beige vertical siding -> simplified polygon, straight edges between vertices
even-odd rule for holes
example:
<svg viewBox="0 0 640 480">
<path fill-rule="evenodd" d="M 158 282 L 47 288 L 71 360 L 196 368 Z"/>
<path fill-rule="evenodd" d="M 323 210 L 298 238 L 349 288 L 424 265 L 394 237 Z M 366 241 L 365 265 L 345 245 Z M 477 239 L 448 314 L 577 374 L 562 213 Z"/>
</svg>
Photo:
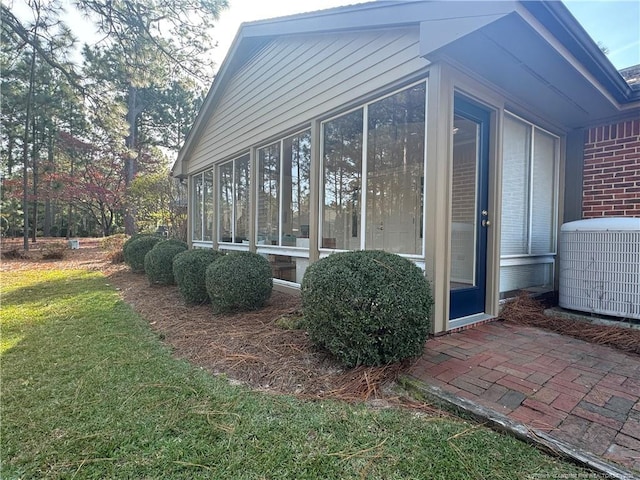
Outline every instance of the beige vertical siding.
<svg viewBox="0 0 640 480">
<path fill-rule="evenodd" d="M 419 31 L 416 27 L 335 34 L 312 35 L 279 38 L 268 44 L 234 75 L 219 100 L 189 159 L 189 172 L 197 171 L 212 163 L 233 155 L 248 147 L 268 140 L 297 125 L 310 120 L 427 66 L 428 62 L 419 56 Z"/>
</svg>

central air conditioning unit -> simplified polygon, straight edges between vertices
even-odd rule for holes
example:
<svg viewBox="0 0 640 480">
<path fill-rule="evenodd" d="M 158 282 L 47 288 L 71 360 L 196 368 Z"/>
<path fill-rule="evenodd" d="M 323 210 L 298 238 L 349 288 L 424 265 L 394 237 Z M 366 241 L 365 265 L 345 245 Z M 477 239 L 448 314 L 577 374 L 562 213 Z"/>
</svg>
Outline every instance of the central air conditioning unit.
<svg viewBox="0 0 640 480">
<path fill-rule="evenodd" d="M 559 251 L 559 305 L 563 308 L 629 319 L 640 319 L 640 218 L 597 218 L 566 223 L 561 227 Z"/>
</svg>

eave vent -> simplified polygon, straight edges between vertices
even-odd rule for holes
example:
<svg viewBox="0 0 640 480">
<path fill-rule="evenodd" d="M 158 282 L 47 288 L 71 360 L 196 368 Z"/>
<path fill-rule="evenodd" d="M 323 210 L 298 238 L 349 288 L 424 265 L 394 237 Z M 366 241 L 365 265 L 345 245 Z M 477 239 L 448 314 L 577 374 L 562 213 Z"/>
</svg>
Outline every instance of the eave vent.
<svg viewBox="0 0 640 480">
<path fill-rule="evenodd" d="M 561 228 L 559 251 L 559 305 L 563 308 L 630 319 L 640 319 L 640 218 L 597 218 L 566 223 Z"/>
</svg>

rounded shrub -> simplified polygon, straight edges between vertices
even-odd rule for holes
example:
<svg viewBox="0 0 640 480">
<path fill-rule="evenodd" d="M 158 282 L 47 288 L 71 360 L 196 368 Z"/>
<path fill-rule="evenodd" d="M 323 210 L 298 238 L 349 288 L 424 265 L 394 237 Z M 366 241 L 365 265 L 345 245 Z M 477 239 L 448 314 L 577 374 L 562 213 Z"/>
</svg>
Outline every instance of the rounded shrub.
<svg viewBox="0 0 640 480">
<path fill-rule="evenodd" d="M 144 273 L 144 263 L 146 254 L 155 246 L 155 244 L 161 241 L 161 237 L 144 235 L 138 237 L 126 242 L 123 248 L 123 254 L 125 263 L 130 267 L 133 272 L 140 273 Z"/>
<path fill-rule="evenodd" d="M 138 238 L 156 236 L 151 234 L 146 234 L 142 233 L 144 234 L 136 234 L 132 235 L 126 239 L 122 245 L 123 254 L 124 256 L 124 253 L 129 247 L 133 241 L 137 240 Z M 160 238 L 162 237 L 157 237 Z"/>
<path fill-rule="evenodd" d="M 207 267 L 205 276 L 206 288 L 215 313 L 236 310 L 254 310 L 263 306 L 270 296 L 273 284 L 271 268 L 269 263 L 265 258 L 258 254 L 250 252 L 233 252 L 219 258 Z"/>
<path fill-rule="evenodd" d="M 408 260 L 397 255 L 381 251 L 353 251 L 333 254 L 310 265 L 305 272 L 301 287 L 302 301 L 305 323 L 312 341 L 328 350 L 343 363 L 350 367 L 361 365 L 382 365 L 421 355 L 429 331 L 432 302 L 430 286 L 421 269 Z"/>
<path fill-rule="evenodd" d="M 216 250 L 204 249 L 194 249 L 178 253 L 173 260 L 173 274 L 179 290 L 186 303 L 193 304 L 200 304 L 208 302 L 209 298 L 206 287 L 205 276 L 207 267 L 217 259 L 225 254 Z"/>
<path fill-rule="evenodd" d="M 185 242 L 181 240 L 175 239 L 163 239 L 163 237 L 159 237 L 162 239 L 159 243 L 158 245 L 162 244 L 164 246 L 168 245 L 172 245 L 183 246 L 184 248 L 188 248 L 188 244 Z"/>
<path fill-rule="evenodd" d="M 144 269 L 148 279 L 151 284 L 159 284 L 168 285 L 175 284 L 173 272 L 173 260 L 176 255 L 187 250 L 187 244 L 179 241 L 166 240 L 162 240 L 155 244 L 153 248 L 145 255 L 144 264 Z"/>
</svg>

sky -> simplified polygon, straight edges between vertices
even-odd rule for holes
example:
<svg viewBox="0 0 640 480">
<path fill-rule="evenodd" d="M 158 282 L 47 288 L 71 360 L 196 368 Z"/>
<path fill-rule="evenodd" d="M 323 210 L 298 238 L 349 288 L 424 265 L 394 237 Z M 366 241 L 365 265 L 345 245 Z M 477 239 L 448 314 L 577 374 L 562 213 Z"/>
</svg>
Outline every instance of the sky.
<svg viewBox="0 0 640 480">
<path fill-rule="evenodd" d="M 618 69 L 640 64 L 640 0 L 569 0 L 564 2 L 571 12 L 595 41 L 599 42 L 609 50 L 609 58 L 614 65 Z M 229 0 L 230 8 L 222 14 L 214 33 L 218 46 L 212 54 L 217 66 L 221 64 L 230 46 L 241 23 L 251 21 L 317 10 L 338 6 L 359 3 L 365 0 Z"/>
<path fill-rule="evenodd" d="M 640 64 L 640 0 L 564 0 L 565 5 L 593 39 L 608 50 L 608 58 L 618 70 Z M 210 53 L 216 64 L 220 66 L 242 22 L 246 22 L 359 3 L 371 0 L 229 0 L 230 7 L 222 13 L 221 17 L 214 30 L 213 36 L 219 45 Z M 74 32 L 82 43 L 96 41 L 97 37 L 94 30 L 85 19 L 71 8 L 67 7 L 67 24 L 71 25 Z M 22 0 L 10 1 L 11 8 L 18 12 L 28 12 Z M 73 0 L 66 0 L 68 6 Z"/>
</svg>

